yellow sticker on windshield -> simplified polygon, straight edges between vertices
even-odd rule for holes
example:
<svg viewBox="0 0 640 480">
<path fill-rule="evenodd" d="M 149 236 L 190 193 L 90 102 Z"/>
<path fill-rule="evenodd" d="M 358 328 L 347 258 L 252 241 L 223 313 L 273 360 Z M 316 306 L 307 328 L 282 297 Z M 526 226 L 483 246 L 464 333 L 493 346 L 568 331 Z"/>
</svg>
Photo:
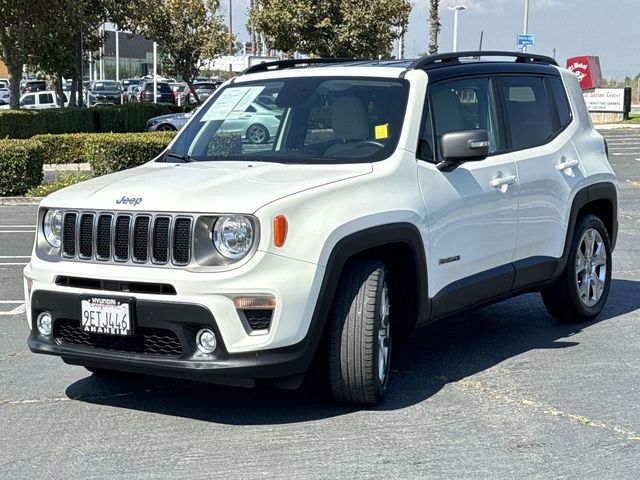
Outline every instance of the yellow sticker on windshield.
<svg viewBox="0 0 640 480">
<path fill-rule="evenodd" d="M 376 125 L 375 128 L 375 139 L 378 140 L 383 139 L 387 139 L 388 137 L 388 124 L 383 124 L 381 125 Z"/>
</svg>

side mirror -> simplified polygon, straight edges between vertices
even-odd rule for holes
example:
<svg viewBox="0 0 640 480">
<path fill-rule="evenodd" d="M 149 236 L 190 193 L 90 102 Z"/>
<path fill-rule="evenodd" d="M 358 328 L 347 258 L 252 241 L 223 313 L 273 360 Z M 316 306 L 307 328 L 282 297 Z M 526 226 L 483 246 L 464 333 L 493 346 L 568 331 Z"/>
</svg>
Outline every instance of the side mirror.
<svg viewBox="0 0 640 480">
<path fill-rule="evenodd" d="M 457 164 L 469 161 L 479 161 L 484 159 L 488 156 L 489 150 L 489 139 L 487 131 L 479 129 L 477 130 L 470 130 L 450 132 L 443 135 L 441 139 L 441 148 L 443 163 L 448 165 Z"/>
</svg>

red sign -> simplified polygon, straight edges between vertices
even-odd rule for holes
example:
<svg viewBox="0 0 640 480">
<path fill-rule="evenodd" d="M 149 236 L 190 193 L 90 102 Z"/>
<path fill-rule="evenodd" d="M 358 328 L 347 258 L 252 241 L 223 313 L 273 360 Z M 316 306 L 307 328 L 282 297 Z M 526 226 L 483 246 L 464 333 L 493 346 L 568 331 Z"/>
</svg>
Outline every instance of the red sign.
<svg viewBox="0 0 640 480">
<path fill-rule="evenodd" d="M 601 87 L 602 85 L 602 76 L 600 66 L 599 57 L 595 56 L 578 56 L 567 59 L 566 67 L 578 77 L 581 89 L 586 90 Z"/>
</svg>

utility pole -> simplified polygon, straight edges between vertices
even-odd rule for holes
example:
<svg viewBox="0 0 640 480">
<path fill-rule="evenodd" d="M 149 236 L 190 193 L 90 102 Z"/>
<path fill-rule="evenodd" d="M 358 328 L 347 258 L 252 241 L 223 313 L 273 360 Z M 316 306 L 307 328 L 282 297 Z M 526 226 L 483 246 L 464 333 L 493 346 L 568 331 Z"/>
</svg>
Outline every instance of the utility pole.
<svg viewBox="0 0 640 480">
<path fill-rule="evenodd" d="M 229 56 L 233 58 L 233 50 L 234 42 L 233 38 L 232 15 L 232 0 L 229 0 L 229 33 L 230 37 L 229 52 Z M 230 58 L 229 68 L 229 72 L 232 76 L 233 72 L 233 63 L 232 65 L 233 60 L 234 59 Z"/>
<path fill-rule="evenodd" d="M 157 103 L 157 44 L 154 40 L 153 45 L 153 103 Z"/>
<path fill-rule="evenodd" d="M 529 7 L 529 0 L 525 0 L 524 21 L 523 32 L 524 36 L 528 34 L 528 27 Z M 527 46 L 523 44 L 522 49 L 523 53 L 527 53 Z"/>
<path fill-rule="evenodd" d="M 82 44 L 82 36 L 81 32 L 77 32 L 75 36 L 76 50 L 76 55 L 77 83 L 77 106 L 82 108 L 83 104 L 83 67 Z"/>
<path fill-rule="evenodd" d="M 468 9 L 463 5 L 457 5 L 453 7 L 447 7 L 454 12 L 454 18 L 453 41 L 453 47 L 452 51 L 455 52 L 457 51 L 458 24 L 458 17 L 459 11 Z"/>
<path fill-rule="evenodd" d="M 116 81 L 120 81 L 119 66 L 119 33 L 116 27 L 115 32 L 115 59 L 116 63 L 115 68 Z"/>
</svg>

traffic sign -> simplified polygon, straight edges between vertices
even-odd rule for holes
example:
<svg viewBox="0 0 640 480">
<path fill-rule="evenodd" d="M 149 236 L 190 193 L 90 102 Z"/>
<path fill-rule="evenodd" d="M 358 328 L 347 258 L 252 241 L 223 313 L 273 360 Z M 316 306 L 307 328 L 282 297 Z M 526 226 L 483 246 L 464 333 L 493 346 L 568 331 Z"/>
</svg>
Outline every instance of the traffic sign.
<svg viewBox="0 0 640 480">
<path fill-rule="evenodd" d="M 517 45 L 520 46 L 534 46 L 534 37 L 536 37 L 532 34 L 521 34 L 517 36 Z"/>
</svg>

